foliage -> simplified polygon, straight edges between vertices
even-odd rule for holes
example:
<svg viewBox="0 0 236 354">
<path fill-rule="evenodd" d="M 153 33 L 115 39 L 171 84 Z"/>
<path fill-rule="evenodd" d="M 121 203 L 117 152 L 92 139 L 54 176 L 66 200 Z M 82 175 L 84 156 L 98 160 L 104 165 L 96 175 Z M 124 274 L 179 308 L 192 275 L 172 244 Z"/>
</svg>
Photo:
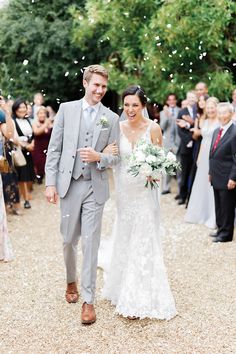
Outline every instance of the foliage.
<svg viewBox="0 0 236 354">
<path fill-rule="evenodd" d="M 53 99 L 60 98 L 64 100 L 74 97 L 78 97 L 78 93 L 81 80 L 77 80 L 80 75 L 80 68 L 84 66 L 84 62 L 82 58 L 85 54 L 80 51 L 75 45 L 71 45 L 71 37 L 72 21 L 69 6 L 73 3 L 69 0 L 53 0 L 49 2 L 45 0 L 36 0 L 32 1 L 24 0 L 11 0 L 8 7 L 1 10 L 0 43 L 1 62 L 0 73 L 1 87 L 6 95 L 10 94 L 16 97 L 20 95 L 28 99 L 32 99 L 33 93 L 40 91 L 44 92 L 46 99 Z M 84 1 L 75 1 L 77 8 L 84 5 Z"/>
<path fill-rule="evenodd" d="M 233 86 L 236 52 L 236 28 L 235 24 L 236 12 L 236 3 L 232 0 L 210 0 L 206 1 L 196 0 L 89 0 L 50 0 L 10 0 L 9 6 L 1 10 L 0 43 L 0 87 L 5 94 L 20 95 L 30 99 L 34 92 L 43 90 L 47 99 L 57 99 L 65 100 L 78 98 L 82 91 L 81 80 L 81 71 L 83 67 L 93 63 L 103 62 L 108 68 L 110 73 L 110 88 L 120 94 L 126 86 L 135 83 L 142 85 L 152 101 L 163 102 L 168 92 L 173 91 L 183 98 L 187 90 L 191 88 L 199 81 L 207 81 L 211 94 L 225 100 L 229 96 Z"/>
<path fill-rule="evenodd" d="M 110 84 L 112 89 L 116 90 L 120 93 L 128 84 L 137 83 L 145 88 L 151 100 L 163 101 L 169 91 L 175 92 L 181 97 L 200 80 L 209 83 L 210 95 L 215 95 L 222 99 L 229 97 L 233 84 L 233 78 L 234 58 L 236 58 L 235 28 L 236 4 L 231 0 L 211 0 L 207 1 L 195 0 L 161 1 L 151 0 L 120 0 L 87 0 L 85 8 L 81 10 L 72 10 L 74 21 L 73 33 L 75 42 L 82 47 L 88 46 L 91 39 L 95 37 L 98 43 L 97 50 L 104 52 L 103 60 L 110 70 Z"/>
</svg>

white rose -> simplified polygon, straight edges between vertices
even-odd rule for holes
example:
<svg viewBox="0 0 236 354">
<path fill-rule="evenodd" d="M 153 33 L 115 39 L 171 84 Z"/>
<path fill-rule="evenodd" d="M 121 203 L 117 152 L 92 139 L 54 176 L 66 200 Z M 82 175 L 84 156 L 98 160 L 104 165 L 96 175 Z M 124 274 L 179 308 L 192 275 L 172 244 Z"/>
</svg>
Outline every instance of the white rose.
<svg viewBox="0 0 236 354">
<path fill-rule="evenodd" d="M 150 176 L 152 172 L 152 169 L 150 165 L 146 163 L 145 163 L 141 165 L 140 170 L 139 169 L 140 174 L 147 176 Z"/>
<path fill-rule="evenodd" d="M 172 161 L 176 161 L 176 157 L 172 152 L 168 152 L 167 156 L 167 160 L 168 159 Z"/>
<path fill-rule="evenodd" d="M 159 154 L 161 157 L 165 157 L 165 153 L 163 149 L 161 149 L 159 150 Z"/>
<path fill-rule="evenodd" d="M 135 155 L 137 161 L 140 162 L 145 162 L 145 154 L 143 152 L 139 151 L 137 151 Z"/>
<path fill-rule="evenodd" d="M 161 177 L 161 171 L 159 170 L 156 170 L 152 171 L 151 175 L 153 179 L 160 179 Z"/>
<path fill-rule="evenodd" d="M 152 155 L 148 155 L 150 156 L 147 156 L 146 161 L 147 163 L 151 164 L 156 162 L 157 160 L 156 156 Z"/>
</svg>

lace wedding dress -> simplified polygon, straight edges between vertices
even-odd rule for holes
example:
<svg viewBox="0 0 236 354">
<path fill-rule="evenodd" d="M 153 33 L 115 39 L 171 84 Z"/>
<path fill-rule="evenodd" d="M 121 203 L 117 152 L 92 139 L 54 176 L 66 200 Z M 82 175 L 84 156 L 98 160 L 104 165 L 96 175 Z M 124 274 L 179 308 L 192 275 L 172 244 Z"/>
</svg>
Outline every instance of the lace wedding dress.
<svg viewBox="0 0 236 354">
<path fill-rule="evenodd" d="M 120 148 L 121 162 L 114 172 L 117 210 L 117 216 L 111 240 L 105 246 L 101 241 L 101 247 L 99 251 L 99 266 L 104 268 L 104 285 L 102 293 L 103 297 L 111 301 L 116 307 L 116 312 L 126 317 L 131 316 L 142 318 L 171 319 L 176 315 L 175 303 L 168 282 L 166 271 L 164 264 L 160 236 L 160 216 L 158 194 L 158 190 L 150 190 L 144 187 L 145 181 L 140 176 L 134 177 L 127 173 L 127 169 L 126 156 L 132 152 L 132 147 L 130 143 L 123 133 L 121 133 Z M 142 138 L 150 142 L 150 125 Z"/>
</svg>

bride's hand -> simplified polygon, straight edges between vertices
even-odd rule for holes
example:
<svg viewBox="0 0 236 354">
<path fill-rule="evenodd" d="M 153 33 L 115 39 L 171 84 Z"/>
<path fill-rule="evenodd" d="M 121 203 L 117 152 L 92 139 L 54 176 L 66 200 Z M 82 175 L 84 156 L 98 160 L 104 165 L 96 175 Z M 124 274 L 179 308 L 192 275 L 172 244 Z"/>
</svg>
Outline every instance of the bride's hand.
<svg viewBox="0 0 236 354">
<path fill-rule="evenodd" d="M 115 156 L 119 154 L 118 146 L 117 145 L 115 141 L 114 143 L 107 145 L 105 149 L 102 152 L 104 153 L 111 154 Z"/>
<path fill-rule="evenodd" d="M 147 176 L 147 181 L 150 182 L 160 182 L 160 179 L 155 178 L 155 179 L 152 177 L 151 176 Z"/>
</svg>

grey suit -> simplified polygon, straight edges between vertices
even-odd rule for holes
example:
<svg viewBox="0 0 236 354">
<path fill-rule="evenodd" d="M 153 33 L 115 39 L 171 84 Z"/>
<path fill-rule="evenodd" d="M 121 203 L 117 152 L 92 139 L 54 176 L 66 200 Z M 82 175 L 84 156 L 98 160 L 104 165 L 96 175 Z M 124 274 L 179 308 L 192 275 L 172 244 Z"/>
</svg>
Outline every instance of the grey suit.
<svg viewBox="0 0 236 354">
<path fill-rule="evenodd" d="M 160 112 L 160 126 L 162 130 L 163 134 L 163 145 L 167 150 L 171 150 L 173 153 L 177 154 L 180 144 L 180 138 L 178 134 L 178 131 L 176 121 L 180 108 L 176 106 L 173 113 L 174 114 L 166 115 L 164 110 Z M 171 176 L 168 175 L 164 175 L 162 181 L 162 190 L 164 191 L 168 191 L 170 190 L 170 186 Z M 179 172 L 177 176 L 178 181 L 178 185 L 180 182 L 180 176 Z M 177 158 L 178 160 L 178 155 Z"/>
<path fill-rule="evenodd" d="M 70 283 L 76 281 L 77 246 L 80 235 L 82 242 L 83 261 L 81 279 L 81 285 L 82 297 L 85 302 L 90 303 L 94 302 L 96 280 L 97 262 L 97 256 L 100 239 L 102 214 L 105 202 L 109 197 L 109 189 L 107 168 L 119 162 L 119 157 L 101 153 L 106 146 L 116 140 L 119 145 L 119 121 L 117 115 L 101 104 L 96 119 L 92 128 L 87 128 L 82 109 L 82 100 L 62 103 L 56 116 L 48 151 L 46 165 L 45 169 L 46 173 L 46 186 L 55 186 L 60 197 L 61 217 L 61 232 L 63 236 L 64 256 L 67 274 L 67 282 Z M 100 153 L 100 163 L 90 163 L 86 165 L 81 161 L 78 149 L 86 146 L 90 146 Z M 107 119 L 107 124 L 102 125 L 100 120 L 102 116 Z"/>
</svg>

